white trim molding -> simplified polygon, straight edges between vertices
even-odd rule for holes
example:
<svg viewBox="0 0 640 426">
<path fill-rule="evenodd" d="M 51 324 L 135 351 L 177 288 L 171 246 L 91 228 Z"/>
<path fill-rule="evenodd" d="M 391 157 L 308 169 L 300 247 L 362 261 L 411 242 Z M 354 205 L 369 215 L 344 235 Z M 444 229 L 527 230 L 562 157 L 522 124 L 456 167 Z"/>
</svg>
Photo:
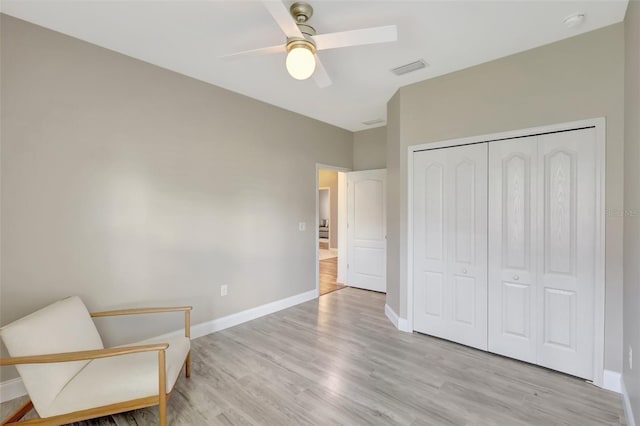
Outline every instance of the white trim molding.
<svg viewBox="0 0 640 426">
<path fill-rule="evenodd" d="M 397 315 L 395 311 L 387 304 L 385 304 L 385 314 L 394 326 L 399 330 L 405 332 L 411 332 L 413 331 L 407 319 L 401 318 Z"/>
<path fill-rule="evenodd" d="M 387 304 L 385 304 L 385 314 L 390 321 L 394 326 L 394 327 L 398 328 L 398 322 L 399 318 L 398 316 L 392 308 Z"/>
<path fill-rule="evenodd" d="M 197 324 L 191 327 L 191 339 L 197 338 L 241 324 L 288 308 L 317 298 L 318 294 L 316 289 L 255 307 L 250 309 L 209 321 Z M 21 378 L 16 378 L 0 382 L 0 403 L 14 399 L 27 394 Z M 180 329 L 169 333 L 164 334 L 157 337 L 164 338 L 184 336 L 184 330 Z"/>
<path fill-rule="evenodd" d="M 230 315 L 194 325 L 191 328 L 191 338 L 193 339 L 213 333 L 265 316 L 314 299 L 318 297 L 316 289 L 252 308 Z M 177 330 L 158 337 L 177 337 L 183 335 L 184 330 Z"/>
<path fill-rule="evenodd" d="M 636 426 L 636 424 L 629 396 L 623 378 L 621 378 L 620 384 L 623 401 L 624 413 L 625 413 L 626 421 L 628 426 Z"/>
<path fill-rule="evenodd" d="M 618 393 L 622 393 L 621 378 L 621 373 L 605 369 L 603 373 L 603 379 L 602 388 Z"/>
</svg>

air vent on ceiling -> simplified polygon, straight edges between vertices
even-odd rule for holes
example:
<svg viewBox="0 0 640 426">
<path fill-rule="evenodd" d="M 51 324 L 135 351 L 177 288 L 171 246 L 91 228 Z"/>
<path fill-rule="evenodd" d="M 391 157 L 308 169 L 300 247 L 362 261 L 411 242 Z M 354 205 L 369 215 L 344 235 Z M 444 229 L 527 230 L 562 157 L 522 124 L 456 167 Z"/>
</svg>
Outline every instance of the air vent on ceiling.
<svg viewBox="0 0 640 426">
<path fill-rule="evenodd" d="M 408 64 L 406 64 L 392 69 L 390 71 L 399 76 L 422 69 L 427 67 L 429 65 L 425 61 L 421 59 Z"/>
<path fill-rule="evenodd" d="M 372 120 L 362 122 L 362 124 L 369 126 L 376 124 L 384 123 L 385 120 L 380 118 Z"/>
</svg>

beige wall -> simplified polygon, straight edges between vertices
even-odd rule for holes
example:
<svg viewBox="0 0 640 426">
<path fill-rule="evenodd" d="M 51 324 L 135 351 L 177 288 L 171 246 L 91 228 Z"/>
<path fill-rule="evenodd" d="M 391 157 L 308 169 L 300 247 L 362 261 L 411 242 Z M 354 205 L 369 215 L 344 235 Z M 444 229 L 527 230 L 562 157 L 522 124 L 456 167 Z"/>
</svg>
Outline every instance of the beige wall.
<svg viewBox="0 0 640 426">
<path fill-rule="evenodd" d="M 640 119 L 640 1 L 633 0 L 629 2 L 625 23 L 625 65 L 625 119 L 624 210 L 626 214 L 624 220 L 624 330 L 623 348 L 624 360 L 623 380 L 632 405 L 636 424 L 640 423 L 640 351 Z M 628 368 L 628 350 L 631 345 L 635 353 L 635 364 L 632 371 Z"/>
<path fill-rule="evenodd" d="M 387 130 L 385 126 L 361 131 L 354 133 L 353 146 L 353 171 L 380 169 L 386 168 L 386 146 Z"/>
<path fill-rule="evenodd" d="M 387 107 L 387 144 L 386 151 L 387 185 L 386 211 L 387 219 L 387 292 L 386 303 L 398 316 L 400 312 L 400 302 L 402 286 L 400 284 L 401 279 L 404 275 L 400 268 L 400 250 L 401 194 L 400 163 L 401 152 L 400 148 L 401 138 L 401 125 L 400 92 L 396 93 L 389 101 Z M 404 287 L 406 292 L 406 284 Z"/>
<path fill-rule="evenodd" d="M 390 305 L 401 317 L 406 318 L 407 216 L 407 148 L 411 145 L 598 117 L 607 117 L 607 193 L 606 206 L 609 211 L 622 210 L 623 174 L 623 74 L 624 53 L 623 24 L 617 24 L 603 29 L 402 88 L 399 92 L 400 106 L 396 105 L 398 99 L 392 99 L 388 108 L 390 128 L 396 108 L 400 109 L 399 130 L 392 132 L 400 137 L 389 137 L 387 162 L 389 169 L 399 166 L 399 181 L 389 183 L 388 208 L 392 210 L 400 206 L 399 227 L 389 229 L 389 240 L 399 240 L 399 251 L 389 251 L 388 268 L 388 282 L 389 294 L 399 294 L 399 300 L 388 298 Z M 606 223 L 606 312 L 605 369 L 621 371 L 622 311 L 622 217 L 610 216 Z M 398 160 L 392 159 L 392 155 L 400 155 Z"/>
<path fill-rule="evenodd" d="M 329 226 L 330 248 L 338 248 L 338 223 L 339 219 L 338 210 L 338 172 L 327 170 L 319 170 L 319 187 L 325 187 L 330 188 L 330 215 Z"/>
<path fill-rule="evenodd" d="M 316 162 L 351 168 L 353 133 L 345 131 L 39 27 L 1 15 L 2 156 L 1 161 L 1 253 L 0 324 L 5 324 L 68 294 L 81 296 L 92 310 L 144 305 L 193 304 L 193 323 L 203 322 L 315 289 L 315 239 L 316 193 Z M 140 336 L 139 329 L 150 334 L 179 329 L 181 318 L 175 317 L 165 322 L 128 318 L 101 325 L 109 344 Z M 228 284 L 229 296 L 220 297 L 220 284 Z M 298 222 L 307 222 L 307 231 L 298 232 Z M 13 371 L 4 371 L 2 379 L 13 377 Z M 115 337 L 114 328 L 123 332 L 121 340 Z"/>
</svg>

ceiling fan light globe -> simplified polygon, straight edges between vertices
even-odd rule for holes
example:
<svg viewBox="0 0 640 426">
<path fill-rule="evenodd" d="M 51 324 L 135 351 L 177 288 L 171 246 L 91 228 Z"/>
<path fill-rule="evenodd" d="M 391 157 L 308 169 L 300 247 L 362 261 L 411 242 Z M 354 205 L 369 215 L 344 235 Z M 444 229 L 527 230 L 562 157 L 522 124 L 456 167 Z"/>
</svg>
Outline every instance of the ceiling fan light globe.
<svg viewBox="0 0 640 426">
<path fill-rule="evenodd" d="M 289 51 L 286 60 L 286 66 L 287 70 L 292 77 L 298 80 L 304 80 L 309 78 L 315 72 L 316 62 L 313 52 L 309 49 L 303 46 L 293 48 Z"/>
</svg>

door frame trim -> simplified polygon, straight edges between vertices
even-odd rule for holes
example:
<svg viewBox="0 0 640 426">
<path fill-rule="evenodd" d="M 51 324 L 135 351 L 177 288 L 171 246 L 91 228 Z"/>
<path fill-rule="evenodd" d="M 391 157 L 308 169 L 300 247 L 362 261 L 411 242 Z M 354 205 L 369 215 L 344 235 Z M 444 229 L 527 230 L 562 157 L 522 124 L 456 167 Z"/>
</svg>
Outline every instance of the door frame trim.
<svg viewBox="0 0 640 426">
<path fill-rule="evenodd" d="M 407 277 L 407 316 L 406 320 L 410 330 L 414 330 L 413 321 L 413 183 L 413 156 L 415 152 L 458 146 L 480 143 L 488 143 L 492 141 L 527 137 L 541 134 L 574 130 L 582 128 L 594 127 L 596 134 L 596 222 L 595 261 L 594 321 L 594 376 L 593 384 L 602 388 L 604 384 L 604 346 L 605 324 L 605 252 L 606 236 L 605 232 L 606 206 L 605 202 L 606 174 L 606 119 L 602 117 L 503 132 L 445 140 L 431 143 L 416 144 L 408 146 L 407 153 L 407 265 L 406 273 Z"/>
<path fill-rule="evenodd" d="M 331 215 L 331 207 L 332 209 L 331 200 L 331 187 L 320 187 L 319 185 L 318 190 L 319 193 L 322 189 L 328 191 L 329 205 L 329 221 L 331 227 L 331 219 L 330 221 Z M 330 228 L 328 236 L 328 240 L 329 248 L 331 248 L 331 228 Z M 319 220 L 320 218 L 318 215 L 318 219 L 317 223 L 319 224 Z M 318 205 L 318 211 L 320 207 L 320 206 L 319 202 Z M 338 223 L 340 223 L 340 221 L 338 218 Z"/>
<path fill-rule="evenodd" d="M 319 266 L 319 234 L 318 230 L 319 218 L 319 174 L 320 170 L 326 170 L 345 173 L 351 171 L 351 169 L 337 166 L 333 166 L 322 163 L 316 163 L 315 168 L 315 224 L 313 228 L 315 235 L 314 239 L 315 245 L 315 290 L 316 298 L 319 297 L 319 275 L 320 271 Z M 341 242 L 346 240 L 346 228 L 343 223 L 346 223 L 346 206 L 341 199 L 346 196 L 346 187 L 341 189 L 340 178 L 338 174 L 338 215 L 339 219 L 338 226 L 338 277 L 346 274 L 345 270 L 346 264 L 346 250 L 340 248 Z M 342 206 L 344 211 L 339 208 Z"/>
</svg>

